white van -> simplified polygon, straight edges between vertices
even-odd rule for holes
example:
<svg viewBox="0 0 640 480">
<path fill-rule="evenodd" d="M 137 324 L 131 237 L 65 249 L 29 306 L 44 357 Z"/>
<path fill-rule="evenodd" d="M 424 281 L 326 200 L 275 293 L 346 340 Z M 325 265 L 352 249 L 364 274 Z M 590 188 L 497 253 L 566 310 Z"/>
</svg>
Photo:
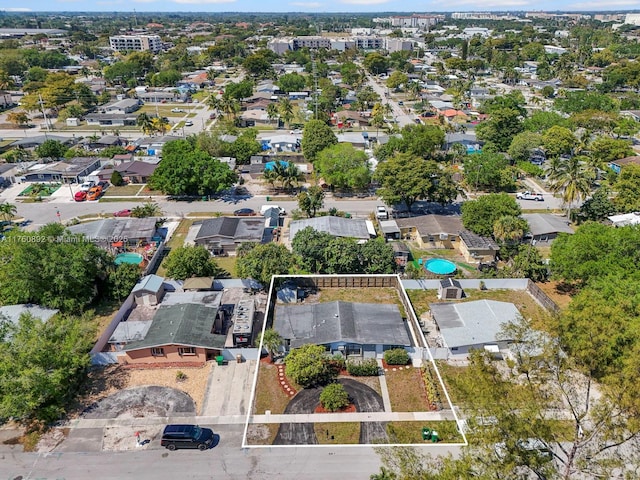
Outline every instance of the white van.
<svg viewBox="0 0 640 480">
<path fill-rule="evenodd" d="M 264 216 L 267 210 L 272 209 L 276 209 L 278 210 L 280 215 L 286 215 L 286 212 L 284 208 L 280 207 L 277 205 L 262 205 L 260 209 L 260 214 Z"/>
</svg>

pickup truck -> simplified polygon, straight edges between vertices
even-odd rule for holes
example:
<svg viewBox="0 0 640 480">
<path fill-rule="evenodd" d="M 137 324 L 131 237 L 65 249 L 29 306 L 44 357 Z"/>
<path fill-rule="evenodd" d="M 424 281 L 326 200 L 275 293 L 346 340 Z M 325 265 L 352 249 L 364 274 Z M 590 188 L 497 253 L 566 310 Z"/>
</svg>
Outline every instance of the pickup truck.
<svg viewBox="0 0 640 480">
<path fill-rule="evenodd" d="M 376 217 L 381 220 L 386 220 L 390 217 L 389 216 L 388 212 L 385 206 L 377 206 L 376 209 Z"/>
<path fill-rule="evenodd" d="M 543 195 L 540 193 L 535 193 L 527 191 L 519 193 L 515 194 L 517 199 L 526 200 L 540 201 L 544 201 Z"/>
</svg>

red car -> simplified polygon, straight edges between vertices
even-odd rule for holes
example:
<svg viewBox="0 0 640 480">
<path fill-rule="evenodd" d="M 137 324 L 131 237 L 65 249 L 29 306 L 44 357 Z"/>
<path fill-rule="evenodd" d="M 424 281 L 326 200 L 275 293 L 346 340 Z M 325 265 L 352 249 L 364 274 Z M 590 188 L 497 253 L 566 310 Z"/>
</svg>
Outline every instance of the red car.
<svg viewBox="0 0 640 480">
<path fill-rule="evenodd" d="M 85 201 L 87 197 L 87 192 L 83 191 L 77 191 L 74 196 L 74 200 L 77 202 Z"/>
<path fill-rule="evenodd" d="M 123 210 L 121 210 L 114 213 L 114 217 L 129 217 L 131 214 L 131 210 L 127 209 Z"/>
</svg>

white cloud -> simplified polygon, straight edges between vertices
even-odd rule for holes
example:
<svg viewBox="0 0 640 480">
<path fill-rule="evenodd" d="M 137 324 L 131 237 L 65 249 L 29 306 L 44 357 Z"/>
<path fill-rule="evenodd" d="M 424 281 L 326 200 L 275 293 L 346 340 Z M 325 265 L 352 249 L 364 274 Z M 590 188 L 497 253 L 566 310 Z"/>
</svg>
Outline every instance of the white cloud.
<svg viewBox="0 0 640 480">
<path fill-rule="evenodd" d="M 174 0 L 175 3 L 182 4 L 197 4 L 201 5 L 212 4 L 233 3 L 237 0 Z"/>
<path fill-rule="evenodd" d="M 31 8 L 21 7 L 8 7 L 10 8 L 6 8 L 0 9 L 0 11 L 11 12 L 29 12 L 33 10 Z"/>
<path fill-rule="evenodd" d="M 340 0 L 340 2 L 344 4 L 359 5 L 374 5 L 387 3 L 391 0 Z"/>
<path fill-rule="evenodd" d="M 567 6 L 568 9 L 577 10 L 609 10 L 614 9 L 617 7 L 636 7 L 638 4 L 638 0 L 614 0 L 610 1 L 605 5 L 600 2 L 595 1 L 589 2 L 580 2 L 572 4 Z"/>
<path fill-rule="evenodd" d="M 319 2 L 290 2 L 289 5 L 294 6 L 306 8 L 310 8 L 314 9 L 316 8 L 320 8 L 324 5 L 323 4 Z"/>
</svg>

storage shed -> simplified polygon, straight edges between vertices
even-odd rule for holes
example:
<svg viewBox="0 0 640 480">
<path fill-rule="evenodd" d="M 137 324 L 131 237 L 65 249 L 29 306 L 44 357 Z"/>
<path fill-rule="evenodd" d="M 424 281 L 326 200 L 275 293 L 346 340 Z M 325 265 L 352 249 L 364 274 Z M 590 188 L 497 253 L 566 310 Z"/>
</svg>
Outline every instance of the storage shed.
<svg viewBox="0 0 640 480">
<path fill-rule="evenodd" d="M 164 296 L 165 290 L 163 281 L 164 281 L 163 277 L 151 274 L 145 277 L 136 284 L 132 291 L 137 305 L 158 305 Z"/>
<path fill-rule="evenodd" d="M 438 299 L 443 299 L 447 300 L 452 299 L 460 299 L 464 297 L 464 292 L 461 286 L 460 282 L 452 278 L 446 278 L 448 279 L 441 280 L 438 289 Z"/>
</svg>

